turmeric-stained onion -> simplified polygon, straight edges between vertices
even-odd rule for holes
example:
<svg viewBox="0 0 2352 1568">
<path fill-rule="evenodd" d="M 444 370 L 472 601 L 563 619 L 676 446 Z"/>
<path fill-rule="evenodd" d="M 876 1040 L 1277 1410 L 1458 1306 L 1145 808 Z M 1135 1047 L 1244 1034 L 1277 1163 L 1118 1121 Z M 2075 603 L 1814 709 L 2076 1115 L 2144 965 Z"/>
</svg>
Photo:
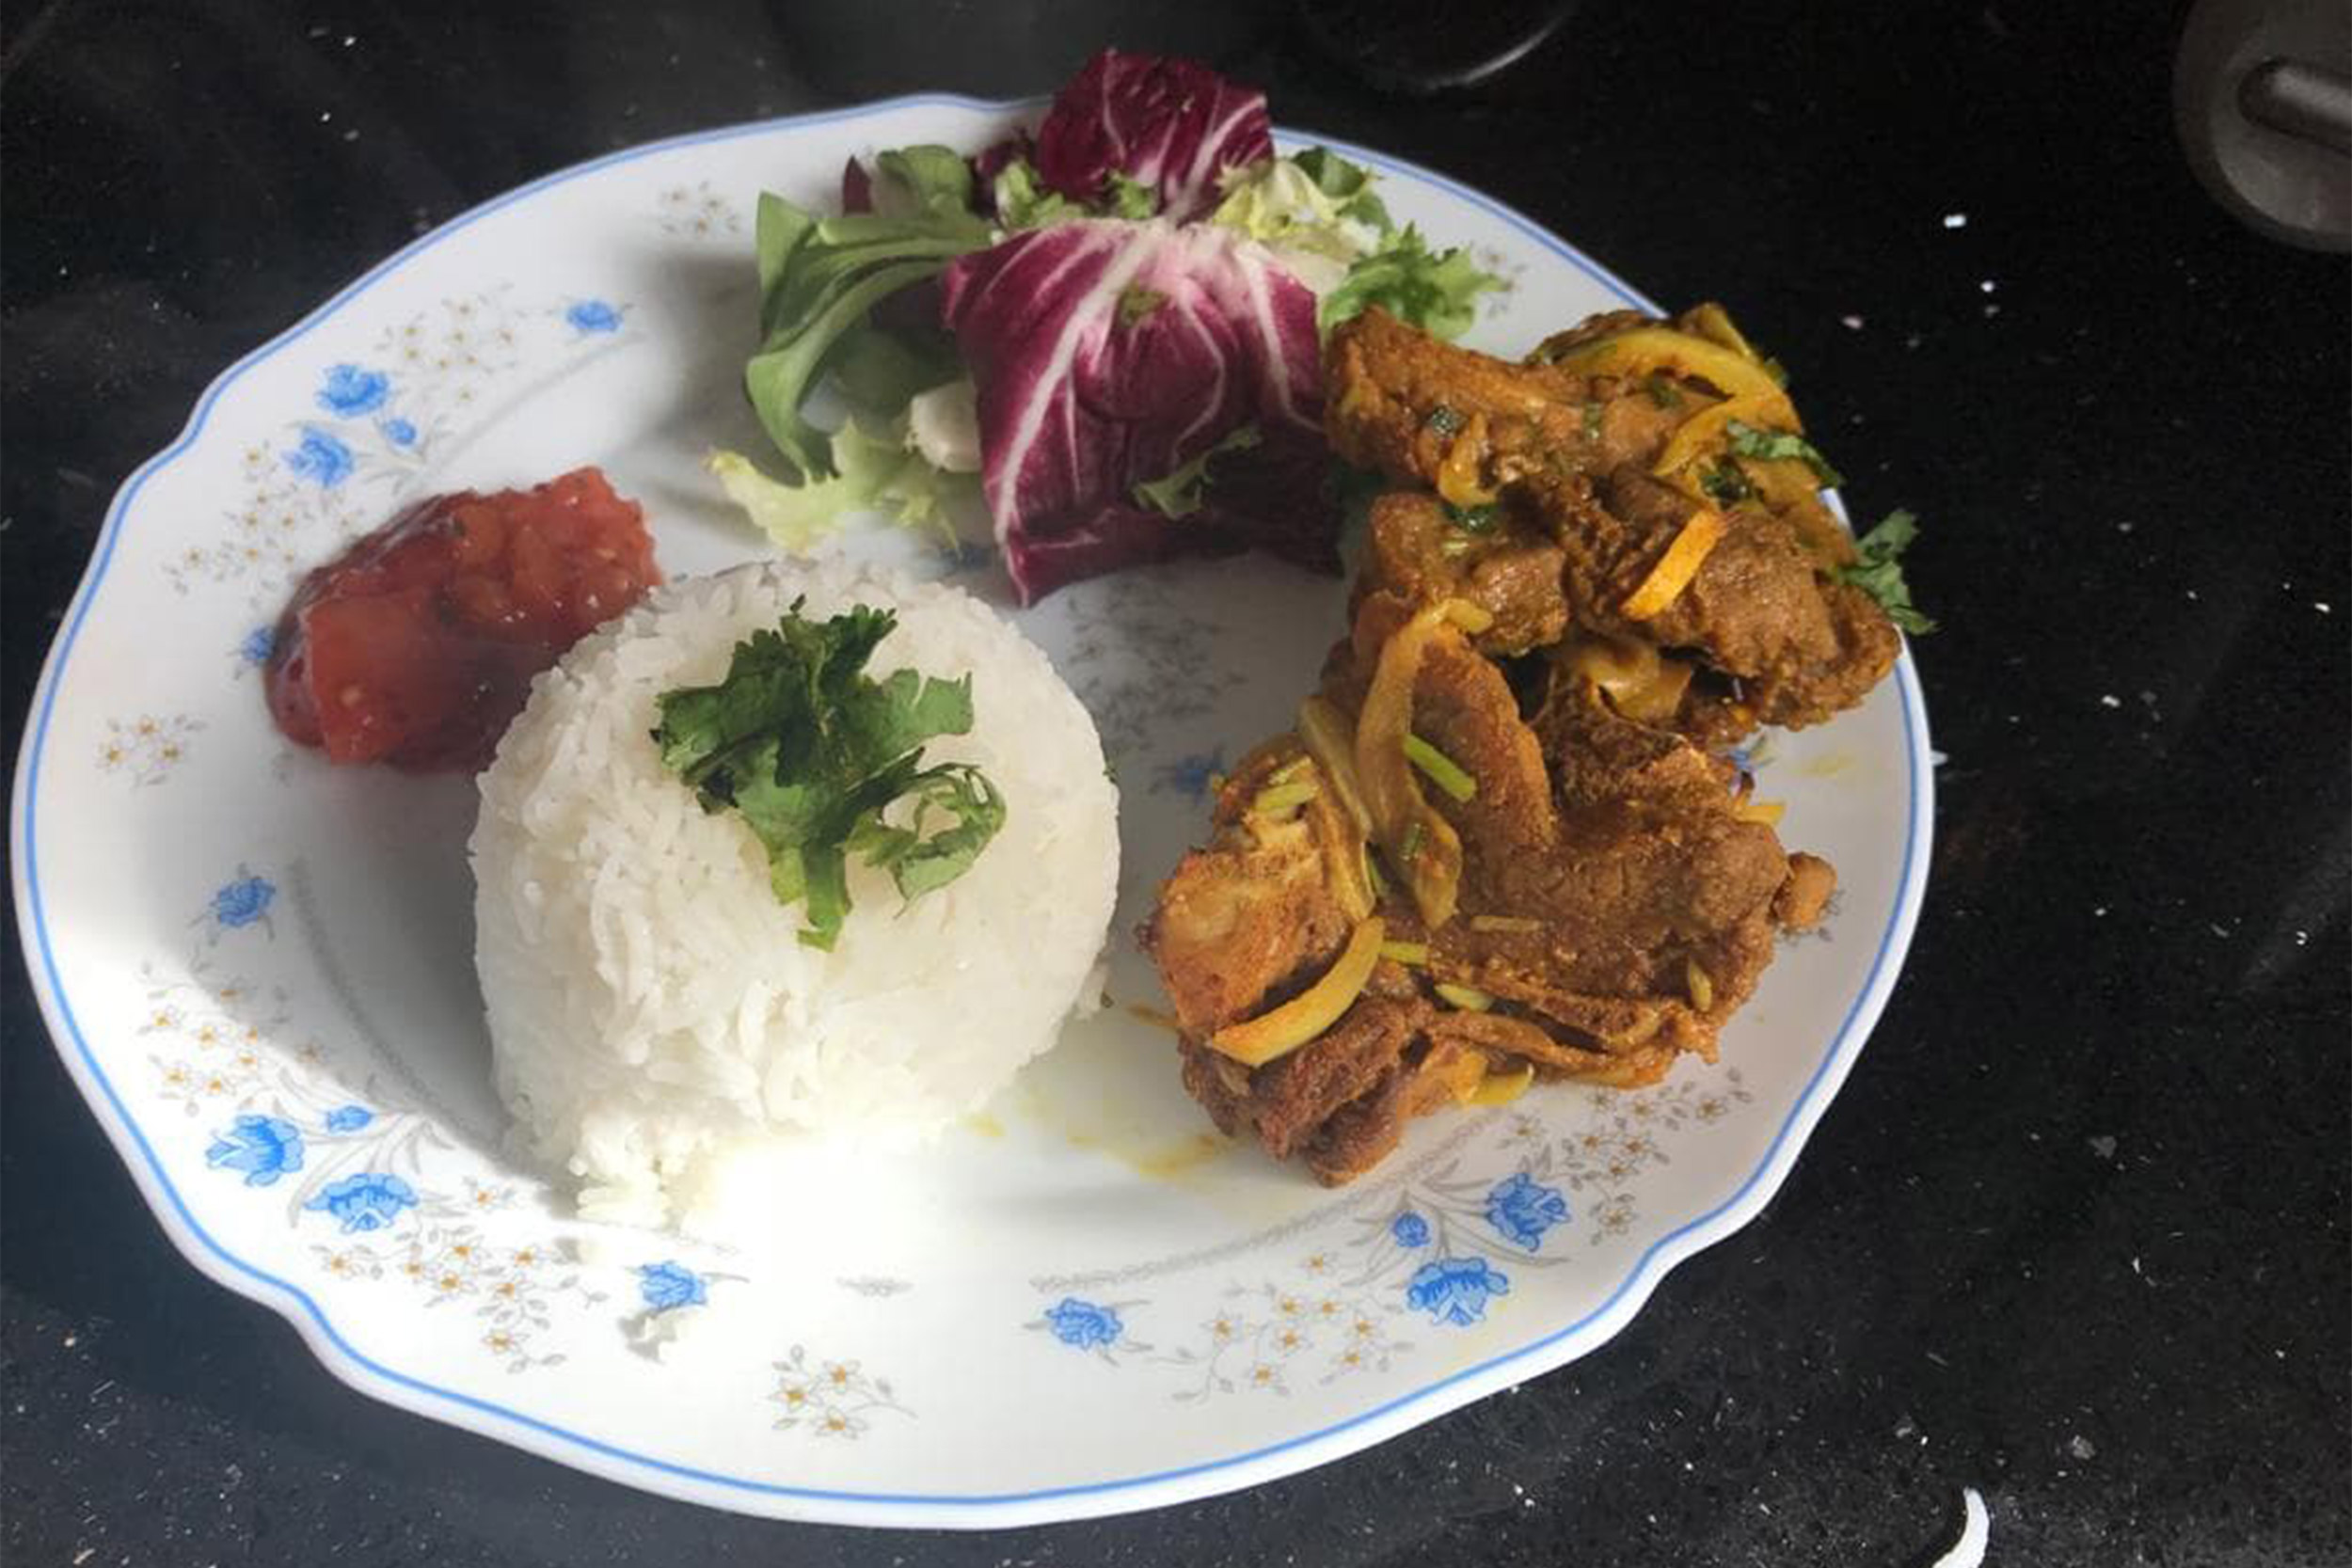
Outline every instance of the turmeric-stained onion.
<svg viewBox="0 0 2352 1568">
<path fill-rule="evenodd" d="M 1369 834 L 1374 827 L 1356 768 L 1354 734 L 1345 717 L 1335 705 L 1321 696 L 1310 696 L 1301 704 L 1296 730 L 1304 746 L 1330 784 L 1333 793 L 1361 833 Z"/>
<path fill-rule="evenodd" d="M 1728 529 L 1723 515 L 1704 508 L 1692 514 L 1648 575 L 1625 602 L 1621 611 L 1629 620 L 1647 620 L 1663 612 L 1684 590 Z"/>
<path fill-rule="evenodd" d="M 1472 414 L 1464 428 L 1457 434 L 1438 465 L 1435 486 L 1443 499 L 1460 508 L 1492 503 L 1497 494 L 1484 483 L 1484 469 L 1488 442 L 1488 427 L 1484 412 Z"/>
<path fill-rule="evenodd" d="M 1445 603 L 1420 611 L 1390 637 L 1382 648 L 1355 730 L 1356 768 L 1375 835 L 1389 856 L 1391 869 L 1406 881 L 1425 927 L 1433 931 L 1452 917 L 1457 901 L 1463 860 L 1462 843 L 1452 826 L 1422 796 L 1406 754 L 1406 739 L 1411 728 L 1414 690 L 1429 647 L 1438 638 L 1460 638 L 1451 624 Z"/>
<path fill-rule="evenodd" d="M 1508 1104 L 1523 1095 L 1534 1081 L 1535 1069 L 1531 1062 L 1511 1072 L 1487 1071 L 1467 1099 L 1467 1103 L 1484 1106 Z"/>
<path fill-rule="evenodd" d="M 1751 400 L 1776 428 L 1798 429 L 1795 412 L 1784 390 L 1762 366 L 1735 350 L 1695 335 L 1664 326 L 1645 326 L 1615 334 L 1571 349 L 1555 362 L 1563 369 L 1582 373 L 1637 377 L 1660 371 L 1704 380 L 1730 398 Z"/>
<path fill-rule="evenodd" d="M 1338 1022 L 1362 992 L 1379 958 L 1386 927 L 1377 916 L 1359 922 L 1333 965 L 1307 990 L 1258 1017 L 1216 1030 L 1208 1041 L 1213 1049 L 1248 1067 L 1260 1067 L 1311 1042 Z"/>
</svg>

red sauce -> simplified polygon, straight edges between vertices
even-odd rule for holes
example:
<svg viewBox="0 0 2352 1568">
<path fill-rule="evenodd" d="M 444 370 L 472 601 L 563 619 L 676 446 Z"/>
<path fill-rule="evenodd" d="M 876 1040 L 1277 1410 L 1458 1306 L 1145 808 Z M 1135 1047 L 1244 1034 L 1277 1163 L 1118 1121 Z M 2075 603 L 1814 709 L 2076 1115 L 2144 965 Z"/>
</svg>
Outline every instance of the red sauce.
<svg viewBox="0 0 2352 1568">
<path fill-rule="evenodd" d="M 323 748 L 335 763 L 384 762 L 414 771 L 478 768 L 524 703 L 530 680 L 586 634 L 628 608 L 661 579 L 639 505 L 615 494 L 598 468 L 582 467 L 528 491 L 460 492 L 421 500 L 306 578 L 279 622 L 265 681 L 269 705 L 279 729 L 296 743 Z"/>
</svg>

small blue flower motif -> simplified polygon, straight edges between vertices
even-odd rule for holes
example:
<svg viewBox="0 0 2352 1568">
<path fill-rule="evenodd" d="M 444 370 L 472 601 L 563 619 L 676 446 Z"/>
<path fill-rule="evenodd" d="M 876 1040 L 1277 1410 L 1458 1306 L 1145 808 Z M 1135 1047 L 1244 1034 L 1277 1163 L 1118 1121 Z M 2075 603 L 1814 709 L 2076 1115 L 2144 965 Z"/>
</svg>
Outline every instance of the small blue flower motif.
<svg viewBox="0 0 2352 1568">
<path fill-rule="evenodd" d="M 1428 1222 L 1420 1214 L 1408 1211 L 1400 1214 L 1391 1223 L 1391 1232 L 1398 1245 L 1407 1248 L 1418 1248 L 1427 1243 L 1431 1233 Z"/>
<path fill-rule="evenodd" d="M 592 298 L 577 302 L 566 309 L 564 320 L 576 330 L 584 334 L 614 333 L 622 325 L 622 311 L 606 301 Z"/>
<path fill-rule="evenodd" d="M 657 1313 L 682 1307 L 704 1305 L 707 1300 L 707 1284 L 701 1276 L 677 1262 L 667 1260 L 639 1268 L 641 1296 L 648 1308 Z"/>
<path fill-rule="evenodd" d="M 378 431 L 390 445 L 404 449 L 413 447 L 417 441 L 419 434 L 414 424 L 406 419 L 395 416 L 382 420 L 378 425 Z"/>
<path fill-rule="evenodd" d="M 216 891 L 211 901 L 210 911 L 215 921 L 225 929 L 242 927 L 264 920 L 277 891 L 272 883 L 261 877 L 246 874 L 229 882 Z"/>
<path fill-rule="evenodd" d="M 1174 791 L 1195 800 L 1202 799 L 1207 793 L 1211 779 L 1224 768 L 1222 751 L 1218 750 L 1189 754 L 1161 768 L 1155 781 L 1160 788 Z"/>
<path fill-rule="evenodd" d="M 240 642 L 237 651 L 240 657 L 250 665 L 259 666 L 266 663 L 274 651 L 275 643 L 275 629 L 267 625 L 254 627 Z"/>
<path fill-rule="evenodd" d="M 1523 1170 L 1498 1183 L 1489 1193 L 1485 1209 L 1487 1221 L 1502 1236 L 1532 1252 L 1536 1251 L 1547 1229 L 1570 1218 L 1565 1197 L 1556 1189 L 1534 1182 Z"/>
<path fill-rule="evenodd" d="M 231 1128 L 207 1148 L 207 1166 L 242 1171 L 247 1187 L 270 1186 L 283 1174 L 303 1168 L 304 1148 L 298 1129 L 287 1120 L 268 1116 L 248 1114 L 236 1117 Z"/>
<path fill-rule="evenodd" d="M 349 477 L 355 466 L 352 452 L 345 443 L 331 434 L 314 427 L 305 427 L 303 437 L 295 451 L 284 454 L 285 466 L 298 477 L 313 481 L 323 488 L 333 488 Z"/>
<path fill-rule="evenodd" d="M 371 1232 L 391 1226 L 403 1209 L 416 1206 L 418 1195 L 403 1179 L 389 1174 L 370 1172 L 341 1179 L 326 1185 L 304 1205 L 305 1210 L 327 1212 L 341 1222 L 343 1233 Z"/>
<path fill-rule="evenodd" d="M 374 1119 L 374 1113 L 365 1107 L 356 1104 L 346 1104 L 328 1113 L 325 1119 L 325 1125 L 329 1132 L 342 1133 L 356 1132 L 365 1128 Z"/>
<path fill-rule="evenodd" d="M 1044 1313 L 1045 1322 L 1056 1338 L 1067 1345 L 1081 1349 L 1107 1347 L 1119 1341 L 1123 1333 L 1123 1324 L 1116 1309 L 1068 1296 Z"/>
<path fill-rule="evenodd" d="M 1408 1281 L 1406 1294 L 1409 1306 L 1429 1312 L 1434 1322 L 1464 1326 L 1482 1321 L 1489 1298 L 1509 1294 L 1508 1278 L 1481 1258 L 1443 1258 L 1421 1267 Z"/>
<path fill-rule="evenodd" d="M 329 368 L 315 400 L 321 408 L 338 417 L 352 418 L 372 412 L 383 405 L 389 394 L 390 383 L 387 373 L 343 362 Z"/>
</svg>

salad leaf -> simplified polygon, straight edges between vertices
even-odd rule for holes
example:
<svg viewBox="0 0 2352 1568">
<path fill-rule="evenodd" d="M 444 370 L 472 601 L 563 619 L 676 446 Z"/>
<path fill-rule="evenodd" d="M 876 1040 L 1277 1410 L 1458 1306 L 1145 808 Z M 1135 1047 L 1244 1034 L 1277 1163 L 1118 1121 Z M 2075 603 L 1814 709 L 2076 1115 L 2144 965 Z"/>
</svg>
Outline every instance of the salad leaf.
<svg viewBox="0 0 2352 1568">
<path fill-rule="evenodd" d="M 1385 234 L 1394 228 L 1384 205 L 1370 187 L 1375 177 L 1369 170 L 1319 145 L 1295 155 L 1292 160 L 1316 185 L 1321 192 L 1335 202 L 1342 217 L 1372 227 Z"/>
<path fill-rule="evenodd" d="M 993 204 L 999 225 L 1008 231 L 1017 231 L 1088 216 L 1087 208 L 1042 185 L 1032 164 L 1025 157 L 1015 157 L 1004 165 L 993 179 Z"/>
<path fill-rule="evenodd" d="M 787 484 L 769 477 L 743 454 L 723 451 L 711 452 L 706 463 L 729 499 L 786 552 L 804 555 L 852 514 L 878 511 L 906 527 L 934 530 L 951 544 L 957 541 L 956 515 L 979 510 L 977 476 L 942 470 L 912 446 L 902 422 L 871 435 L 853 419 L 829 439 L 833 478 Z"/>
<path fill-rule="evenodd" d="M 745 367 L 745 386 L 755 412 L 787 465 L 799 475 L 821 479 L 831 473 L 829 438 L 801 414 L 808 394 L 847 334 L 865 324 L 873 307 L 896 293 L 935 277 L 951 259 L 990 243 L 989 225 L 972 212 L 929 211 L 914 217 L 854 213 L 822 219 L 775 195 L 763 192 L 757 211 L 756 245 L 761 293 L 761 347 Z"/>
<path fill-rule="evenodd" d="M 851 908 L 846 863 L 852 852 L 890 874 L 908 901 L 961 877 L 1002 827 L 1006 804 L 987 777 L 968 764 L 922 765 L 922 747 L 936 736 L 967 734 L 973 721 L 970 676 L 947 682 L 903 669 L 878 682 L 864 670 L 897 622 L 893 611 L 859 605 L 820 624 L 802 617 L 798 601 L 773 631 L 762 630 L 734 647 L 726 676 L 715 686 L 674 689 L 659 697 L 660 725 L 653 733 L 664 766 L 696 792 L 706 812 L 737 811 L 768 852 L 772 894 L 784 904 L 806 903 L 803 944 L 831 950 Z M 912 805 L 899 824 L 887 816 L 903 801 Z M 946 818 L 945 826 L 930 826 L 934 810 Z"/>
<path fill-rule="evenodd" d="M 1200 511 L 1203 504 L 1203 492 L 1210 480 L 1208 467 L 1213 459 L 1230 452 L 1253 449 L 1263 440 L 1255 424 L 1244 424 L 1233 429 L 1219 440 L 1161 479 L 1140 483 L 1134 486 L 1135 499 L 1170 519 L 1183 519 Z"/>
<path fill-rule="evenodd" d="M 1726 422 L 1730 449 L 1736 455 L 1761 460 L 1795 459 L 1805 463 L 1820 484 L 1833 487 L 1843 484 L 1843 479 L 1818 448 L 1802 436 L 1787 431 L 1760 429 L 1735 419 Z"/>
<path fill-rule="evenodd" d="M 972 168 L 962 154 L 941 145 L 919 145 L 884 151 L 877 156 L 871 193 L 872 210 L 882 217 L 957 216 L 972 213 L 975 183 Z"/>
<path fill-rule="evenodd" d="M 845 332 L 826 364 L 834 384 L 851 406 L 878 424 L 888 422 L 920 392 L 960 376 L 962 371 L 951 339 L 935 328 L 916 332 L 896 331 L 870 322 Z"/>
<path fill-rule="evenodd" d="M 1373 305 L 1444 339 L 1457 337 L 1474 320 L 1476 294 L 1498 286 L 1500 280 L 1479 270 L 1461 248 L 1433 253 L 1415 228 L 1396 229 L 1372 188 L 1373 173 L 1321 147 L 1295 155 L 1270 159 L 1227 177 L 1213 220 L 1265 243 L 1320 298 L 1318 325 L 1325 331 Z"/>
<path fill-rule="evenodd" d="M 1099 571 L 1135 559 L 1137 523 L 1180 536 L 1159 550 L 1183 549 L 1182 533 L 1150 512 L 1106 522 L 1097 515 L 1128 510 L 1136 485 L 1168 477 L 1244 424 L 1255 422 L 1268 445 L 1319 442 L 1320 369 L 1312 294 L 1259 245 L 1220 226 L 1090 219 L 1026 232 L 951 263 L 943 278 L 944 316 L 977 383 L 985 497 L 1015 585 L 1025 603 L 1069 579 L 1060 568 L 1081 562 Z M 1077 552 L 1038 549 L 1044 540 L 1084 533 L 1089 547 Z"/>
<path fill-rule="evenodd" d="M 1107 215 L 1130 219 L 1148 218 L 1157 214 L 1160 200 L 1154 188 L 1114 169 L 1106 178 L 1104 203 Z"/>
<path fill-rule="evenodd" d="M 1385 222 L 1371 222 L 1348 210 L 1354 198 L 1336 198 L 1299 158 L 1272 158 L 1227 176 L 1224 198 L 1211 220 L 1272 246 L 1285 266 L 1321 295 L 1337 286 L 1354 263 L 1383 246 L 1389 237 Z"/>
<path fill-rule="evenodd" d="M 1217 202 L 1217 176 L 1225 170 L 1273 156 L 1271 127 L 1263 94 L 1235 85 L 1200 64 L 1178 57 L 1134 55 L 1104 49 L 1058 93 L 1037 133 L 1037 169 L 1047 186 L 1082 206 L 1119 199 L 1114 175 L 1149 189 L 1156 198 L 1153 212 L 1180 222 L 1202 216 Z"/>
<path fill-rule="evenodd" d="M 1477 268 L 1465 248 L 1432 253 L 1415 227 L 1408 225 L 1395 233 L 1381 249 L 1354 263 L 1339 285 L 1322 296 L 1317 324 L 1324 331 L 1375 306 L 1439 338 L 1458 338 L 1475 320 L 1475 295 L 1501 286 L 1501 279 Z"/>
<path fill-rule="evenodd" d="M 1877 601 L 1892 622 L 1904 631 L 1915 636 L 1933 632 L 1936 624 L 1914 606 L 1899 560 L 1917 536 L 1917 522 L 1914 513 L 1898 508 L 1858 540 L 1856 562 L 1836 570 L 1836 578 L 1858 588 Z"/>
</svg>

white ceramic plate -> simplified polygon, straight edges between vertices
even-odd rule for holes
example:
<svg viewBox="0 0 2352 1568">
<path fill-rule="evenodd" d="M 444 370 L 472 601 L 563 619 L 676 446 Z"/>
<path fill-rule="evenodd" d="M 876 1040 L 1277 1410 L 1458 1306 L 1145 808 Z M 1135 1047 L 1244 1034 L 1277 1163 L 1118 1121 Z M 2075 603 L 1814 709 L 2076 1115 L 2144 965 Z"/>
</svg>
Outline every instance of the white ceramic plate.
<svg viewBox="0 0 2352 1568">
<path fill-rule="evenodd" d="M 14 784 L 15 893 L 36 986 L 62 1054 L 167 1231 L 198 1268 L 286 1315 L 334 1373 L 373 1396 L 653 1492 L 751 1513 L 882 1525 L 996 1526 L 1144 1508 L 1247 1485 L 1337 1458 L 1585 1354 L 1623 1326 L 1673 1263 L 1735 1229 L 1765 1204 L 1854 1059 L 1895 979 L 1925 882 L 1931 788 L 1924 717 L 1909 660 L 1858 712 L 1766 748 L 1762 792 L 1787 800 L 1786 838 L 1834 859 L 1844 888 L 1825 936 L 1788 943 L 1711 1069 L 1691 1059 L 1648 1092 L 1541 1088 L 1508 1109 L 1429 1118 L 1375 1175 L 1338 1194 L 1216 1137 L 1181 1090 L 1168 1037 L 1120 1012 L 1075 1027 L 993 1107 L 927 1153 L 882 1166 L 810 1169 L 776 1200 L 779 1257 L 577 1223 L 541 1176 L 504 1159 L 469 945 L 471 782 L 332 768 L 277 739 L 259 693 L 268 627 L 297 574 L 418 493 L 527 483 L 593 461 L 646 505 L 672 575 L 721 567 L 756 552 L 697 465 L 712 443 L 759 450 L 737 382 L 754 316 L 750 211 L 762 185 L 821 201 L 849 153 L 928 140 L 977 149 L 1018 110 L 936 96 L 681 138 L 556 173 L 455 220 L 377 267 L 212 386 L 182 436 L 123 485 L 44 674 Z M 1111 987 L 1121 1000 L 1156 994 L 1128 933 L 1202 819 L 1205 775 L 1280 726 L 1342 625 L 1343 586 L 1254 558 L 1127 574 L 1069 590 L 1019 618 L 1092 707 L 1123 785 L 1124 868 Z M 1383 173 L 1390 208 L 1447 243 L 1470 244 L 1512 283 L 1471 341 L 1504 352 L 1636 293 L 1534 223 L 1440 177 L 1352 148 Z"/>
</svg>

